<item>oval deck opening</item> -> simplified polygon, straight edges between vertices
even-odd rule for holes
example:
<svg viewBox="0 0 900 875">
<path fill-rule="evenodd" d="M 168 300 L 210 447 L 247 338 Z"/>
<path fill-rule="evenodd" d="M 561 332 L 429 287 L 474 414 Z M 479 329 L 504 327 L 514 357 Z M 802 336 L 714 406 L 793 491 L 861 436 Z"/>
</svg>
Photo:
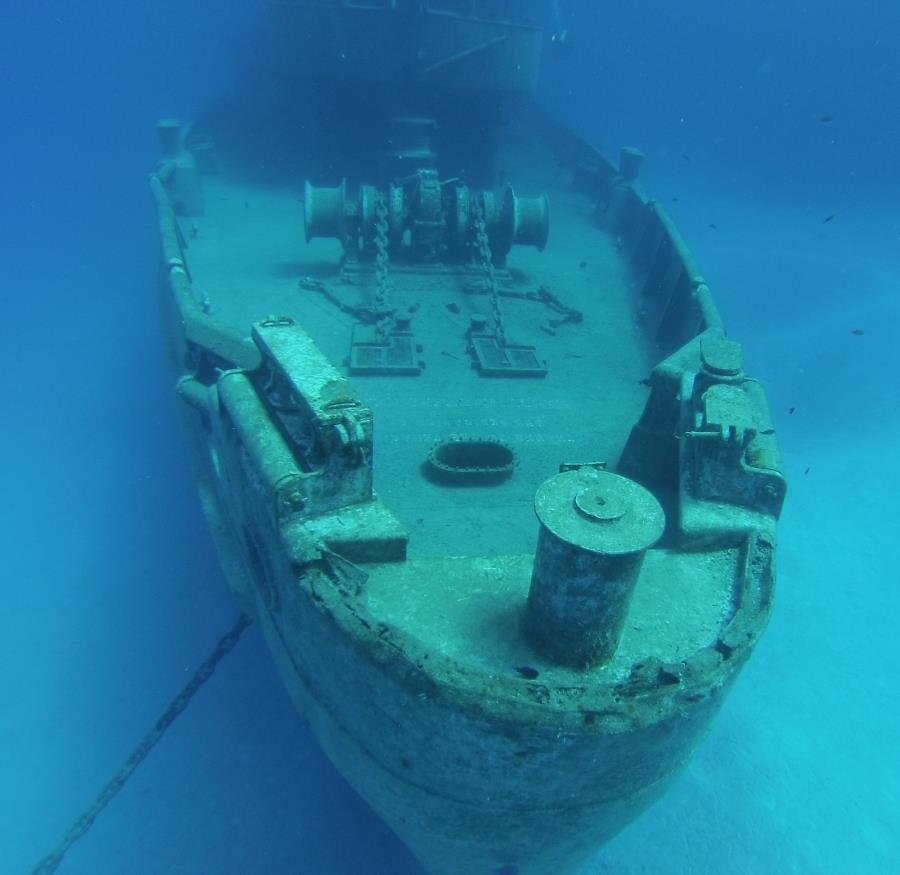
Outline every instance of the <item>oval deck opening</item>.
<svg viewBox="0 0 900 875">
<path fill-rule="evenodd" d="M 513 473 L 516 459 L 515 452 L 506 444 L 496 439 L 488 438 L 465 438 L 453 437 L 437 442 L 431 450 L 426 467 L 426 474 L 431 479 L 444 483 L 463 485 L 475 485 L 498 482 L 508 477 Z"/>
</svg>

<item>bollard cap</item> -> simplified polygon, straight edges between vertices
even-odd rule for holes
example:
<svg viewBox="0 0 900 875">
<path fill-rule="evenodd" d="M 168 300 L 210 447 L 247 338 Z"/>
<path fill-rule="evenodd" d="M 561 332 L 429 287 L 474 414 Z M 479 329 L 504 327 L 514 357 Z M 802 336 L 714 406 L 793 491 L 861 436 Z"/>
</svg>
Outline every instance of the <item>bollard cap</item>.
<svg viewBox="0 0 900 875">
<path fill-rule="evenodd" d="M 714 375 L 725 376 L 738 376 L 742 369 L 742 349 L 739 343 L 726 338 L 718 333 L 711 333 L 701 339 L 701 359 L 703 367 L 706 371 Z"/>
<path fill-rule="evenodd" d="M 639 552 L 652 546 L 663 533 L 665 521 L 665 515 L 658 501 L 648 490 L 628 478 L 609 472 L 586 467 L 557 474 L 542 483 L 535 495 L 535 512 L 542 526 L 563 542 L 590 552 L 605 555 L 622 555 Z"/>
</svg>

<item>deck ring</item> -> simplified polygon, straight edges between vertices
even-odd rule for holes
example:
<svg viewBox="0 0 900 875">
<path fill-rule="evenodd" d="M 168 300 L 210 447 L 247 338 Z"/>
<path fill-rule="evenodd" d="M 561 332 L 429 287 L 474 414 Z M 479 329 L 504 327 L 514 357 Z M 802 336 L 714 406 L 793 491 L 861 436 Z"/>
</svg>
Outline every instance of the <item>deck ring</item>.
<svg viewBox="0 0 900 875">
<path fill-rule="evenodd" d="M 429 480 L 446 485 L 474 486 L 499 483 L 512 475 L 517 459 L 515 451 L 505 443 L 495 438 L 453 436 L 436 442 L 431 449 L 423 472 Z"/>
</svg>

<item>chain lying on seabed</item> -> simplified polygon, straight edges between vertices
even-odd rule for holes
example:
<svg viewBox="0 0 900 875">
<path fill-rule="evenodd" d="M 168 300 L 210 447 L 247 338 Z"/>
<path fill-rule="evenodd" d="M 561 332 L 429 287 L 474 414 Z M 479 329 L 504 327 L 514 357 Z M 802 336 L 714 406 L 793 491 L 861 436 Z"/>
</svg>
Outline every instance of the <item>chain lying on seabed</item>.
<svg viewBox="0 0 900 875">
<path fill-rule="evenodd" d="M 126 760 L 115 775 L 102 789 L 91 806 L 74 821 L 61 842 L 32 869 L 30 875 L 52 875 L 61 863 L 65 855 L 74 843 L 86 834 L 102 811 L 116 796 L 136 769 L 161 739 L 165 732 L 187 707 L 193 697 L 212 675 L 220 661 L 235 647 L 244 631 L 252 622 L 249 616 L 242 612 L 231 630 L 222 637 L 210 654 L 198 668 L 188 682 L 163 713 Z"/>
</svg>

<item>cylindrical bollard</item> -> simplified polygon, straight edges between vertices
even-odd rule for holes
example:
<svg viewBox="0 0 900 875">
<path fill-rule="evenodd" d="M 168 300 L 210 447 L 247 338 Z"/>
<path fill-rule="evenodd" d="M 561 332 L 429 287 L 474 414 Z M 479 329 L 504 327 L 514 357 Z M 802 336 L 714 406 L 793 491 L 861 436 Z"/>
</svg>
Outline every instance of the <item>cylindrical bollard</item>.
<svg viewBox="0 0 900 875">
<path fill-rule="evenodd" d="M 639 174 L 644 157 L 644 153 L 638 149 L 633 147 L 624 147 L 620 150 L 619 169 L 620 176 L 627 181 L 632 182 L 636 180 Z"/>
<path fill-rule="evenodd" d="M 175 214 L 179 216 L 198 216 L 204 213 L 204 199 L 195 158 L 185 146 L 186 127 L 182 122 L 176 119 L 169 118 L 158 121 L 157 128 L 162 158 L 156 171 L 166 187 Z"/>
<path fill-rule="evenodd" d="M 525 631 L 531 643 L 543 655 L 559 663 L 575 667 L 588 667 L 609 660 L 615 652 L 646 549 L 656 542 L 664 530 L 664 511 L 651 493 L 632 480 L 612 473 L 586 467 L 552 476 L 537 489 L 534 508 L 541 524 L 525 618 Z"/>
<path fill-rule="evenodd" d="M 740 378 L 742 374 L 742 347 L 738 342 L 725 338 L 724 333 L 711 331 L 701 338 L 701 362 L 704 371 L 715 378 L 722 379 L 733 379 Z"/>
<path fill-rule="evenodd" d="M 183 124 L 180 120 L 169 118 L 158 120 L 157 127 L 160 149 L 163 156 L 168 158 L 177 156 L 182 151 L 183 145 L 182 138 Z"/>
</svg>

